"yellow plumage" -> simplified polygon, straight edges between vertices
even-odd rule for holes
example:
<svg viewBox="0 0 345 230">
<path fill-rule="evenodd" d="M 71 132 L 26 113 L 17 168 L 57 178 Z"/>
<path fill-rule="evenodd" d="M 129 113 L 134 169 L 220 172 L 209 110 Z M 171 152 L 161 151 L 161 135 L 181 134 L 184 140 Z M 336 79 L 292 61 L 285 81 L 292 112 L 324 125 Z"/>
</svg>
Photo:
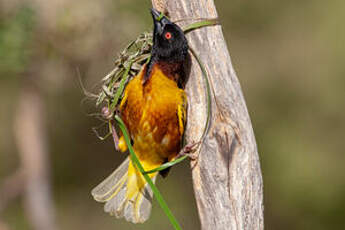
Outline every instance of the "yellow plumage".
<svg viewBox="0 0 345 230">
<path fill-rule="evenodd" d="M 147 171 L 154 169 L 166 162 L 172 160 L 179 152 L 184 131 L 187 101 L 185 92 L 177 86 L 177 84 L 170 76 L 166 76 L 157 63 L 153 68 L 149 80 L 143 84 L 144 70 L 131 80 L 126 87 L 123 98 L 120 104 L 120 110 L 121 116 L 127 127 L 132 140 L 134 150 L 146 172 Z M 107 178 L 108 182 L 100 185 L 93 190 L 93 194 L 96 200 L 107 202 L 105 209 L 119 218 L 123 216 L 128 220 L 135 223 L 144 222 L 149 216 L 151 207 L 152 191 L 141 174 L 135 167 L 129 159 L 122 168 L 116 173 Z M 119 141 L 119 147 L 121 151 L 125 151 L 127 147 L 122 136 Z M 156 173 L 154 173 L 149 175 L 155 182 Z M 118 178 L 121 172 L 121 178 Z"/>
<path fill-rule="evenodd" d="M 178 85 L 185 83 L 183 67 L 187 58 L 188 44 L 183 32 L 179 27 L 155 9 L 151 9 L 154 26 L 152 39 L 153 43 L 150 61 L 142 69 L 140 73 L 131 80 L 126 87 L 120 106 L 120 114 L 128 129 L 135 153 L 140 161 L 145 171 L 154 169 L 176 157 L 180 151 L 185 126 L 187 101 L 186 94 Z M 128 157 L 114 172 L 92 191 L 92 194 L 97 201 L 105 202 L 104 210 L 119 218 L 123 217 L 128 221 L 135 223 L 141 223 L 149 218 L 153 193 L 141 174 L 134 166 Z M 127 151 L 127 146 L 123 137 L 119 138 L 118 146 L 121 151 Z M 153 173 L 149 175 L 155 183 L 157 173 Z M 168 171 L 161 171 L 162 176 Z"/>
<path fill-rule="evenodd" d="M 167 77 L 156 64 L 153 68 L 150 79 L 144 84 L 142 84 L 143 78 L 143 70 L 139 75 L 132 79 L 126 88 L 125 93 L 120 105 L 120 109 L 122 117 L 127 126 L 132 139 L 134 143 L 133 147 L 138 157 L 146 171 L 159 167 L 160 165 L 176 156 L 180 148 L 180 142 L 183 134 L 186 109 L 186 99 L 185 92 L 177 86 L 175 81 Z M 137 181 L 129 181 L 128 185 L 129 189 L 126 191 L 139 191 L 146 182 L 143 177 Z M 134 174 L 139 178 L 139 172 L 132 167 L 129 167 L 129 177 Z M 128 193 L 130 199 L 133 195 L 132 193 Z M 152 178 L 156 174 L 151 174 Z"/>
</svg>

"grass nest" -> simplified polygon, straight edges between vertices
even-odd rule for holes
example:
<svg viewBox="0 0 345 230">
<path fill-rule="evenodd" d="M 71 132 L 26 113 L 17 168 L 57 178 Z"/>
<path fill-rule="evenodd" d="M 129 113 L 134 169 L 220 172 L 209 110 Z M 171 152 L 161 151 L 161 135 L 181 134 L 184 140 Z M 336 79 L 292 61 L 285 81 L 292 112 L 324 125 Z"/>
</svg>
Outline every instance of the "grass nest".
<svg viewBox="0 0 345 230">
<path fill-rule="evenodd" d="M 150 60 L 152 45 L 153 47 L 152 32 L 144 32 L 138 36 L 135 40 L 129 43 L 121 53 L 120 51 L 119 57 L 114 61 L 115 66 L 101 81 L 102 86 L 101 91 L 96 97 L 96 106 L 107 105 L 106 109 L 102 108 L 102 115 L 108 119 L 113 118 L 118 104 L 122 98 L 124 90 L 127 84 L 132 78 L 138 74 L 144 64 Z M 185 34 L 193 30 L 201 27 L 210 26 L 218 24 L 218 19 L 210 19 L 198 18 L 200 19 L 195 19 L 197 22 L 187 25 L 183 30 Z M 202 64 L 194 52 L 190 47 L 190 51 L 197 60 L 205 75 L 207 75 L 203 68 Z"/>
<path fill-rule="evenodd" d="M 152 38 L 152 33 L 146 32 L 140 34 L 137 39 L 128 44 L 126 48 L 120 53 L 118 58 L 115 61 L 115 66 L 102 80 L 102 88 L 101 92 L 97 95 L 96 106 L 103 104 L 108 105 L 109 112 L 108 116 L 113 115 L 120 100 L 121 100 L 125 86 L 131 79 L 138 74 L 141 69 L 143 65 L 149 61 L 151 55 L 150 53 L 153 45 Z"/>
</svg>

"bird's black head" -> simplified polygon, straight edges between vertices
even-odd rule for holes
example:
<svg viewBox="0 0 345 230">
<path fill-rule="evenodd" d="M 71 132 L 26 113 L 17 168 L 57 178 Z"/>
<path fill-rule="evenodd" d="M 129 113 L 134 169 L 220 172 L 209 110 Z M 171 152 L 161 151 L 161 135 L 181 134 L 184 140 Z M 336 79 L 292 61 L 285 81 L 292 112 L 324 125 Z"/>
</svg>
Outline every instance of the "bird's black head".
<svg viewBox="0 0 345 230">
<path fill-rule="evenodd" d="M 154 9 L 151 9 L 154 24 L 153 39 L 152 57 L 155 61 L 174 62 L 182 62 L 186 59 L 188 51 L 188 44 L 183 32 L 179 27 L 164 16 L 161 15 L 161 13 Z"/>
</svg>

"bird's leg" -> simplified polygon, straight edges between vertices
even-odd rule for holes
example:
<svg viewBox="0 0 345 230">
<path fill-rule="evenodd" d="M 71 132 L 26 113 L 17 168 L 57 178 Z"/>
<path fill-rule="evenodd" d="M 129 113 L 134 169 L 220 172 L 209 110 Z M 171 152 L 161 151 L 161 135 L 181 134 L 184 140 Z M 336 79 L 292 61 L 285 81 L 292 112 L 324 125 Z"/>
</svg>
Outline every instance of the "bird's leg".
<svg viewBox="0 0 345 230">
<path fill-rule="evenodd" d="M 112 134 L 115 147 L 115 148 L 118 152 L 120 150 L 119 145 L 119 139 L 115 126 L 113 118 L 114 114 L 118 114 L 119 111 L 116 108 L 114 112 L 111 111 L 108 106 L 104 106 L 101 111 L 102 116 L 109 122 L 109 127 L 110 131 Z"/>
<path fill-rule="evenodd" d="M 112 134 L 115 147 L 115 148 L 118 152 L 120 150 L 119 147 L 119 140 L 117 132 L 114 125 L 112 121 L 110 122 L 111 130 Z"/>
<path fill-rule="evenodd" d="M 199 155 L 194 153 L 201 142 L 200 141 L 198 142 L 193 142 L 184 146 L 180 151 L 176 157 L 176 159 L 177 159 L 186 155 L 192 160 L 196 160 L 198 156 Z"/>
</svg>

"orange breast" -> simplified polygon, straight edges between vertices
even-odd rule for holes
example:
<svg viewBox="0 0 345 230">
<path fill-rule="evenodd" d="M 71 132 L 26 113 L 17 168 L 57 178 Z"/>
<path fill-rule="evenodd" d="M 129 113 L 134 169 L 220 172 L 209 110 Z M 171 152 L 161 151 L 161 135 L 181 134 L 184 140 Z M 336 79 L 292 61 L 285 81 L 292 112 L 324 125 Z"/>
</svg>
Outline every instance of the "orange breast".
<svg viewBox="0 0 345 230">
<path fill-rule="evenodd" d="M 142 83 L 143 71 L 130 81 L 125 90 L 125 94 L 120 106 L 121 115 L 129 130 L 132 139 L 134 143 L 134 148 L 137 154 L 140 159 L 151 159 L 155 161 L 163 161 L 176 155 L 180 149 L 181 140 L 183 134 L 179 128 L 178 107 L 184 103 L 185 93 L 182 89 L 178 88 L 176 82 L 168 78 L 156 67 L 154 67 L 150 79 L 143 85 Z"/>
</svg>

